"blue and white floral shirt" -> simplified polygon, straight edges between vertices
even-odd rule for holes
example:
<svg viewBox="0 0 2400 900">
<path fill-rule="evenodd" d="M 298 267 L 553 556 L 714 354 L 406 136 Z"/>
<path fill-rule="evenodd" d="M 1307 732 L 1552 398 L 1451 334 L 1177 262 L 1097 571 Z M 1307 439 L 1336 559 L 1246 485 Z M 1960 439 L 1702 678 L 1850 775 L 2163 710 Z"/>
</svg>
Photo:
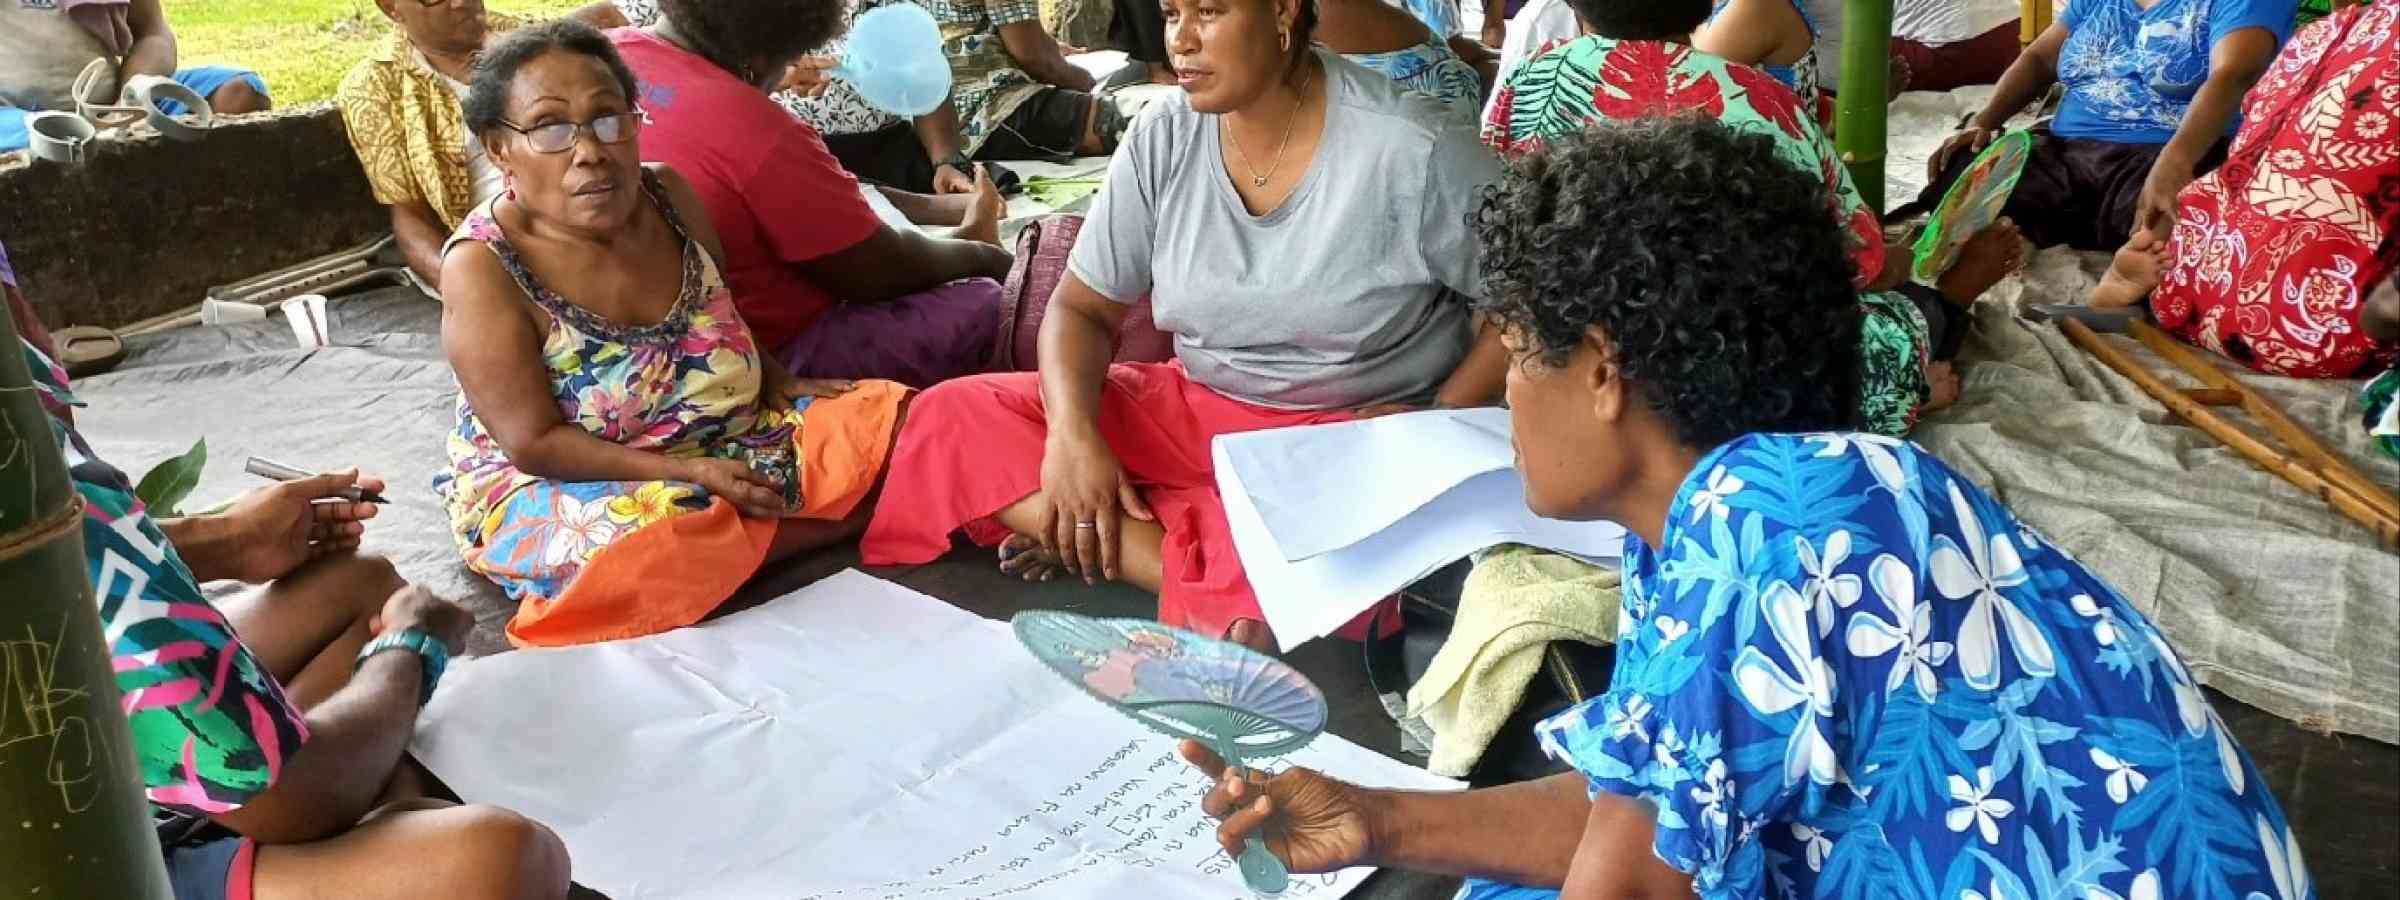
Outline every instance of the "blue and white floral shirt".
<svg viewBox="0 0 2400 900">
<path fill-rule="evenodd" d="M 2300 900 L 2314 896 L 2297 844 L 2275 799 L 2154 625 L 2117 593 L 1940 460 L 1908 443 L 1858 434 L 1757 435 L 1736 439 L 1703 458 L 1672 504 L 1659 550 L 1628 535 L 1618 667 L 1609 693 L 1541 725 L 1544 747 L 1588 776 L 1594 789 L 1654 804 L 1657 856 L 1694 877 L 1701 897 L 2154 900 L 2169 897 Z"/>
<path fill-rule="evenodd" d="M 2133 0 L 2077 0 L 2062 12 L 2060 22 L 2070 30 L 2058 64 L 2058 78 L 2067 90 L 2051 129 L 2059 137 L 2161 146 L 2171 140 L 2210 71 L 2212 50 L 2223 37 L 2246 28 L 2265 28 L 2275 36 L 2278 47 L 2290 37 L 2297 14 L 2297 0 L 2160 0 L 2145 10 Z M 2231 134 L 2240 117 L 2226 129 Z"/>
</svg>

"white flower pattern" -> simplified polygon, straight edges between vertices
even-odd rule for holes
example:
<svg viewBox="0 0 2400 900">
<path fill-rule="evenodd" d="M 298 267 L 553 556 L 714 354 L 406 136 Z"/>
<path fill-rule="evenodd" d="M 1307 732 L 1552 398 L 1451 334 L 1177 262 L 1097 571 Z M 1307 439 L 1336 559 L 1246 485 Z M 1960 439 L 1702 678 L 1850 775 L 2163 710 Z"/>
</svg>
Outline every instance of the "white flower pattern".
<svg viewBox="0 0 2400 900">
<path fill-rule="evenodd" d="M 1991 796 L 1994 788 L 1994 776 L 1991 768 L 1987 766 L 1976 769 L 1976 782 L 1970 783 L 1963 775 L 1953 774 L 1948 780 L 1951 799 L 1960 804 L 1947 813 L 1945 821 L 1951 831 L 1964 832 L 1973 826 L 1986 844 L 1998 845 L 2002 837 L 1997 823 L 2015 812 L 2013 803 L 2005 799 Z"/>
<path fill-rule="evenodd" d="M 1963 550 L 1947 535 L 1936 535 L 1931 571 L 1937 589 L 1951 600 L 1969 600 L 1972 605 L 1959 628 L 1957 651 L 1961 670 L 1967 683 L 1978 690 L 1995 690 L 2001 682 L 1999 645 L 2003 628 L 2025 674 L 2045 678 L 2056 673 L 2055 653 L 2039 626 L 2001 591 L 2026 584 L 2027 576 L 2013 541 L 2013 529 L 1988 536 L 1979 514 L 1953 481 L 1948 489 L 1962 537 L 1968 545 Z"/>
<path fill-rule="evenodd" d="M 1916 575 L 1894 555 L 1882 553 L 1870 565 L 1869 574 L 1876 594 L 1893 616 L 1889 621 L 1863 611 L 1849 621 L 1845 643 L 1852 654 L 1862 657 L 1875 657 L 1898 650 L 1886 687 L 1887 696 L 1912 681 L 1919 696 L 1928 704 L 1934 700 L 1939 686 L 1936 671 L 1953 655 L 1953 645 L 1933 638 L 1933 610 L 1930 604 L 1919 603 L 1916 596 Z"/>
</svg>

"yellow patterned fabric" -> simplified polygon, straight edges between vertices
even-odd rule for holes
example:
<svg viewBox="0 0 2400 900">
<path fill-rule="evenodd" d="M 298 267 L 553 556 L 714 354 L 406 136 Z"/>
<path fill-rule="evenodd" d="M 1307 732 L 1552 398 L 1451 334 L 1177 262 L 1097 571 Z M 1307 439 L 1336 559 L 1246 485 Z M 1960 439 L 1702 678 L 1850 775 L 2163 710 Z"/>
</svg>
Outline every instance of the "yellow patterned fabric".
<svg viewBox="0 0 2400 900">
<path fill-rule="evenodd" d="M 420 202 L 430 208 L 446 229 L 457 229 L 474 206 L 474 185 L 467 161 L 466 134 L 460 102 L 442 76 L 425 66 L 405 34 L 395 29 L 388 40 L 352 69 L 336 89 L 335 102 L 345 122 L 350 143 L 367 176 L 377 202 L 389 206 Z M 517 27 L 519 20 L 497 14 L 489 16 L 489 33 L 498 34 Z"/>
</svg>

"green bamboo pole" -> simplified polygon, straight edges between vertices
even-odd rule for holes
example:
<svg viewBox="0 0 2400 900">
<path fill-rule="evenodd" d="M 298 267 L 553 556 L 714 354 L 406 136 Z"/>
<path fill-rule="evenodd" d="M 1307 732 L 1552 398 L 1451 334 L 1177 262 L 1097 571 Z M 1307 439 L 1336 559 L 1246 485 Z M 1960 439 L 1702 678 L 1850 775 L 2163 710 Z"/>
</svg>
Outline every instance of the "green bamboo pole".
<svg viewBox="0 0 2400 900">
<path fill-rule="evenodd" d="M 173 900 L 88 575 L 81 533 L 83 510 L 33 386 L 11 317 L 0 314 L 0 587 L 0 741 L 0 897 Z"/>
<path fill-rule="evenodd" d="M 1867 206 L 1880 213 L 1884 208 L 1890 42 L 1893 0 L 1846 0 L 1843 27 L 1844 58 L 1839 61 L 1842 87 L 1837 100 L 1836 146 Z"/>
</svg>

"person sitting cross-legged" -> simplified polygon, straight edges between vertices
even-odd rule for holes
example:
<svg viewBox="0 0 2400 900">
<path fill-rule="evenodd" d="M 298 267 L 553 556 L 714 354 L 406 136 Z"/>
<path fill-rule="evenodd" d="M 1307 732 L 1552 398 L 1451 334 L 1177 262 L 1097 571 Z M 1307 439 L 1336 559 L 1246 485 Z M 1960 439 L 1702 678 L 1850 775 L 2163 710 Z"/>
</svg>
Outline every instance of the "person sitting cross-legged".
<svg viewBox="0 0 2400 900">
<path fill-rule="evenodd" d="M 265 487 L 241 496 L 222 514 L 152 519 L 124 473 L 96 456 L 76 426 L 66 374 L 30 337 L 18 345 L 84 505 L 82 539 L 133 741 L 176 900 L 239 900 L 337 896 L 357 900 L 420 898 L 559 898 L 569 890 L 567 849 L 549 829 L 508 810 L 431 799 L 422 772 L 405 755 L 420 710 L 474 623 L 468 611 L 404 581 L 387 561 L 356 553 L 375 506 L 338 500 L 343 488 L 383 489 L 381 480 L 349 470 Z M 201 583 L 230 579 L 258 586 L 224 601 L 211 600 Z M 31 319 L 12 288 L 13 312 Z M 10 278 L 0 256 L 0 283 Z"/>
<path fill-rule="evenodd" d="M 2081 897 L 2313 898 L 2299 843 L 2261 771 L 2238 745 L 2157 625 L 2131 602 L 1942 460 L 1906 442 L 1842 430 L 1858 374 L 1853 356 L 1816 350 L 1854 341 L 1857 327 L 1839 231 L 1823 220 L 1821 184 L 1781 162 L 1770 140 L 1691 116 L 1605 124 L 1521 161 L 1478 213 L 1490 298 L 1511 355 L 1506 392 L 1528 507 L 1545 516 L 1625 525 L 1619 654 L 1608 692 L 1537 726 L 1543 748 L 1576 770 L 1537 781 L 1467 792 L 1394 792 L 1352 786 L 1300 767 L 1269 775 L 1230 768 L 1195 742 L 1182 753 L 1216 782 L 1201 802 L 1228 854 L 1255 836 L 1299 874 L 1367 865 L 1469 876 L 1465 899 L 2031 897 L 2043 892 Z"/>
<path fill-rule="evenodd" d="M 77 99 L 106 106 L 132 102 L 122 89 L 140 75 L 167 78 L 201 96 L 216 115 L 233 115 L 266 111 L 273 105 L 266 82 L 255 72 L 230 66 L 178 67 L 178 45 L 160 0 L 24 0 L 0 3 L 0 154 L 23 149 L 30 143 L 26 122 L 34 112 L 77 110 Z M 78 98 L 71 93 L 79 76 L 95 59 L 106 59 L 108 72 L 89 96 Z M 159 104 L 168 113 L 184 113 L 181 103 L 168 99 Z"/>
</svg>

